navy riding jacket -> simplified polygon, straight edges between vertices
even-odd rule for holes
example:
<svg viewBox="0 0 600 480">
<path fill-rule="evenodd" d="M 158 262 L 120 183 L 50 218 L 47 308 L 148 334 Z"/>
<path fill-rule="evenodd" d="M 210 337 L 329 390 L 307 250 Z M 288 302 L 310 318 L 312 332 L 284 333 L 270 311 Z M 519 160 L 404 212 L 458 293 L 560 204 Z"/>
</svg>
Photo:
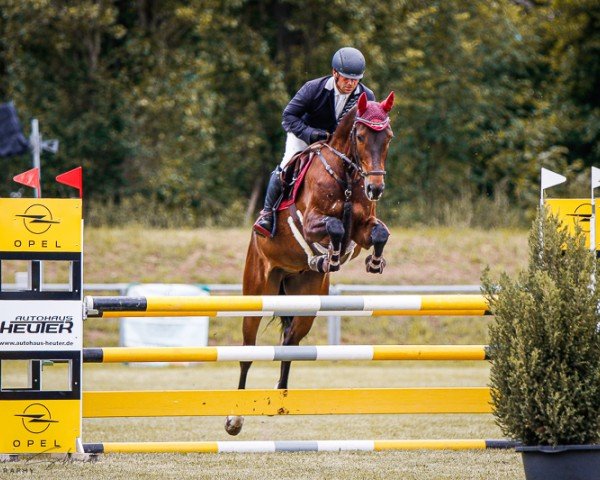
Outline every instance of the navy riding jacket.
<svg viewBox="0 0 600 480">
<path fill-rule="evenodd" d="M 283 117 L 282 126 L 286 132 L 290 132 L 310 145 L 310 135 L 315 129 L 324 130 L 332 134 L 338 123 L 335 115 L 334 94 L 334 87 L 326 88 L 326 84 L 332 76 L 326 76 L 306 82 L 291 100 L 283 111 Z M 357 87 L 348 99 L 348 102 L 355 101 L 362 92 L 366 92 L 368 100 L 374 101 L 375 97 L 372 91 L 360 82 Z"/>
</svg>

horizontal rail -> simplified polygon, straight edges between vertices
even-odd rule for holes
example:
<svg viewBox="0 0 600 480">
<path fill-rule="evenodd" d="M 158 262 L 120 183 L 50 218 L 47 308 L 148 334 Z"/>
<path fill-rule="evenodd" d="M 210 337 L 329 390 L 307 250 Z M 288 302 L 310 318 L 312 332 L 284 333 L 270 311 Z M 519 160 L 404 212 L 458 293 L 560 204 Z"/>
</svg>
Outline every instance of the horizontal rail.
<svg viewBox="0 0 600 480">
<path fill-rule="evenodd" d="M 256 441 L 221 441 L 181 442 L 117 442 L 89 443 L 83 445 L 85 453 L 99 454 L 118 453 L 260 453 L 285 452 L 309 452 L 370 451 L 415 450 L 471 450 L 494 449 L 510 449 L 516 446 L 517 442 L 505 440 L 459 439 L 433 439 L 431 440 L 328 440 Z"/>
<path fill-rule="evenodd" d="M 398 294 L 430 294 L 435 293 L 476 294 L 481 292 L 481 286 L 474 284 L 452 285 L 372 285 L 350 284 L 332 284 L 330 288 L 330 294 L 359 293 Z M 85 293 L 98 292 L 117 292 L 121 295 L 126 295 L 128 289 L 135 285 L 140 285 L 139 282 L 119 283 L 84 283 L 83 288 Z M 242 294 L 242 284 L 192 284 L 213 294 Z M 64 291 L 71 286 L 66 283 L 49 283 L 44 285 L 45 289 L 51 291 Z M 3 284 L 3 290 L 10 291 L 17 291 L 27 287 L 23 284 L 19 283 L 7 284 Z"/>
<path fill-rule="evenodd" d="M 85 297 L 85 310 L 87 317 L 101 317 L 110 312 L 116 312 L 123 316 L 129 315 L 133 312 L 138 312 L 153 316 L 165 316 L 170 313 L 179 316 L 188 312 L 209 314 L 211 316 L 219 316 L 229 314 L 263 316 L 267 315 L 286 316 L 298 315 L 303 316 L 335 315 L 356 316 L 377 316 L 400 315 L 422 311 L 434 313 L 438 311 L 471 311 L 486 312 L 489 308 L 483 295 L 394 295 L 330 296 L 308 295 L 266 296 L 221 296 L 217 297 L 203 296 L 194 297 L 184 296 L 130 297 L 119 296 L 115 297 Z"/>
<path fill-rule="evenodd" d="M 209 362 L 232 361 L 308 361 L 331 360 L 489 360 L 488 347 L 484 345 L 335 345 L 325 346 L 229 346 L 207 347 L 126 347 L 86 348 L 83 352 L 83 361 L 90 363 L 149 362 Z"/>
<path fill-rule="evenodd" d="M 276 316 L 285 314 L 285 312 L 280 313 L 271 311 L 218 311 L 211 310 L 203 311 L 181 311 L 172 310 L 170 311 L 106 311 L 99 314 L 87 314 L 91 318 L 153 317 L 227 317 L 250 316 Z M 318 317 L 333 316 L 378 317 L 376 316 L 482 316 L 491 315 L 490 311 L 484 310 L 388 310 L 384 311 L 325 311 L 313 312 L 313 315 Z"/>
<path fill-rule="evenodd" d="M 335 294 L 362 293 L 393 294 L 477 294 L 481 293 L 481 285 L 388 285 L 381 285 L 338 284 L 330 286 L 330 293 Z"/>
<path fill-rule="evenodd" d="M 194 391 L 188 390 L 154 391 L 83 392 L 83 418 L 130 417 L 199 416 L 256 415 L 324 415 L 347 414 L 407 414 L 430 413 L 491 413 L 491 399 L 489 387 L 451 388 L 382 388 L 275 390 L 232 390 Z"/>
</svg>

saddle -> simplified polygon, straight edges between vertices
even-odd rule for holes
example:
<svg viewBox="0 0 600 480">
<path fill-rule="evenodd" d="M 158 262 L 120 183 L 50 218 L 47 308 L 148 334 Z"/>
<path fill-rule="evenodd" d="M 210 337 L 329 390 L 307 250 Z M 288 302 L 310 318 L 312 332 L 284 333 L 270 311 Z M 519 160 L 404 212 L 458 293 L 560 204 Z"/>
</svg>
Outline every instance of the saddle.
<svg viewBox="0 0 600 480">
<path fill-rule="evenodd" d="M 318 142 L 295 154 L 285 168 L 281 173 L 281 179 L 284 187 L 282 195 L 277 208 L 277 212 L 287 209 L 295 203 L 298 191 L 304 179 L 306 173 L 311 163 L 314 156 L 314 152 L 323 146 L 323 142 Z"/>
</svg>

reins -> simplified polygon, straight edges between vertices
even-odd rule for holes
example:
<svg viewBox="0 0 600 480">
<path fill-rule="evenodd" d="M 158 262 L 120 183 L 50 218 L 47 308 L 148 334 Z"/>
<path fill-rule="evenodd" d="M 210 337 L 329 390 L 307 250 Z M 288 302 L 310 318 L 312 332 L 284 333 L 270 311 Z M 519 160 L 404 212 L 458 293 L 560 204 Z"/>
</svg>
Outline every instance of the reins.
<svg viewBox="0 0 600 480">
<path fill-rule="evenodd" d="M 343 169 L 346 174 L 346 179 L 341 179 L 332 168 L 324 157 L 321 151 L 321 148 L 317 148 L 316 152 L 325 169 L 336 181 L 342 188 L 344 190 L 345 200 L 349 201 L 352 194 L 352 188 L 357 181 L 352 182 L 352 176 L 347 168 Z M 356 169 L 356 165 L 345 155 L 327 144 L 323 144 L 323 146 L 327 146 L 330 150 L 343 160 L 347 165 Z"/>
<path fill-rule="evenodd" d="M 350 171 L 353 170 L 364 178 L 371 176 L 378 175 L 385 176 L 387 172 L 384 170 L 373 170 L 365 172 L 360 163 L 360 157 L 357 152 L 356 131 L 356 123 L 363 123 L 368 127 L 377 130 L 381 130 L 389 125 L 389 117 L 382 122 L 373 122 L 357 116 L 354 122 L 350 133 L 352 154 L 350 159 L 346 154 L 336 149 L 327 143 L 323 143 L 314 150 L 318 156 L 325 169 L 336 181 L 341 186 L 344 191 L 346 201 L 349 201 L 352 192 L 352 188 L 360 179 L 352 180 L 352 175 Z M 344 170 L 346 174 L 346 179 L 342 179 L 333 169 L 326 160 L 321 151 L 322 147 L 326 147 L 339 158 L 342 160 L 346 167 Z"/>
</svg>

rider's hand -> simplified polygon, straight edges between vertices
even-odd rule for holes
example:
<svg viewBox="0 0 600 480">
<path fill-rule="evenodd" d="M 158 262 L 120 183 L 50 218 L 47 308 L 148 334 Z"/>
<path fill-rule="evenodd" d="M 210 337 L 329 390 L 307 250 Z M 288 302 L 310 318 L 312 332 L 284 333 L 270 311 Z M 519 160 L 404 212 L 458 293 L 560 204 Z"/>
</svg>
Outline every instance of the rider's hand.
<svg viewBox="0 0 600 480">
<path fill-rule="evenodd" d="M 329 135 L 326 131 L 317 129 L 315 129 L 310 135 L 310 142 L 313 143 L 324 140 L 328 139 Z"/>
</svg>

